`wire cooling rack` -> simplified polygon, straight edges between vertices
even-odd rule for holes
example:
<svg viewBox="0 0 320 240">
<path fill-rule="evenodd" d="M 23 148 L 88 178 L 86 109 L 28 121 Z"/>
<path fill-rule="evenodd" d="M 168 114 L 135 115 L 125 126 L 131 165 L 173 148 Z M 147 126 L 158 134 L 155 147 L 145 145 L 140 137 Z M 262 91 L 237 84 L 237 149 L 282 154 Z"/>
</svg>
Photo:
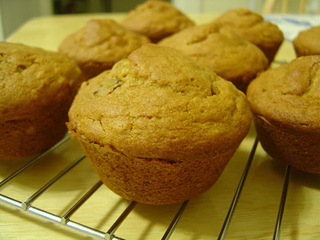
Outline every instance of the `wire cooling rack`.
<svg viewBox="0 0 320 240">
<path fill-rule="evenodd" d="M 117 235 L 116 231 L 119 227 L 127 218 L 139 203 L 133 201 L 129 203 L 122 213 L 121 213 L 107 231 L 102 231 L 93 227 L 80 222 L 74 221 L 72 217 L 83 205 L 86 201 L 92 197 L 103 184 L 99 180 L 90 187 L 79 199 L 72 203 L 70 207 L 62 214 L 57 215 L 46 209 L 37 207 L 34 200 L 41 198 L 41 195 L 46 191 L 68 172 L 73 170 L 79 163 L 85 159 L 85 155 L 81 153 L 67 166 L 31 195 L 22 201 L 1 193 L 1 189 L 11 182 L 21 174 L 43 159 L 54 150 L 62 146 L 69 140 L 70 136 L 68 135 L 50 149 L 30 161 L 17 170 L 0 182 L 0 201 L 13 206 L 25 212 L 33 213 L 37 216 L 62 225 L 66 227 L 77 231 L 95 239 L 107 239 L 114 240 L 125 239 Z M 232 201 L 219 235 L 218 239 L 225 239 L 227 235 L 228 229 L 241 194 L 242 189 L 244 185 L 259 142 L 256 137 L 252 146 L 251 151 L 247 157 L 247 161 L 237 187 Z M 291 168 L 287 165 L 284 179 L 282 196 L 279 203 L 278 216 L 275 216 L 275 225 L 273 239 L 280 239 L 280 232 L 283 214 L 285 206 L 287 192 L 288 188 Z M 163 235 L 161 239 L 169 239 L 181 217 L 182 217 L 184 211 L 188 206 L 189 201 L 186 201 L 181 204 Z"/>
</svg>

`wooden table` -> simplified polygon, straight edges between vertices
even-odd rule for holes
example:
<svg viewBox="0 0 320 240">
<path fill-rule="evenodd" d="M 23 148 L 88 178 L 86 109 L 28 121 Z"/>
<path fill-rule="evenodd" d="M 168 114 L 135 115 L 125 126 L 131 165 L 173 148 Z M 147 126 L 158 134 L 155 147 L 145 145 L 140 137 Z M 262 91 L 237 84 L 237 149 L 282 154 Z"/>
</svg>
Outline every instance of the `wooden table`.
<svg viewBox="0 0 320 240">
<path fill-rule="evenodd" d="M 239 200 L 234 213 L 228 230 L 226 239 L 236 240 L 243 239 L 272 239 L 274 232 L 282 190 L 286 166 L 270 158 L 258 145 Z M 201 239 L 217 239 L 222 227 L 248 158 L 255 139 L 255 131 L 253 126 L 220 178 L 212 188 L 201 196 L 190 200 L 170 239 L 182 239 L 186 240 Z M 281 228 L 281 239 L 320 239 L 320 175 L 309 174 L 298 171 L 292 170 Z M 0 201 L 0 239 L 88 239 L 89 236 L 79 231 L 39 216 L 28 211 L 24 211 L 19 207 Z M 22 202 L 33 194 L 81 154 L 82 150 L 76 140 L 68 141 L 9 182 L 0 189 L 0 193 Z M 8 41 L 22 43 L 55 51 L 62 40 L 69 34 L 82 27 L 87 20 L 94 18 L 112 18 L 118 21 L 123 18 L 123 14 L 100 14 L 98 15 L 78 15 L 35 18 L 27 22 L 10 37 Z M 32 206 L 57 216 L 61 216 L 99 180 L 88 162 L 84 159 L 43 193 L 36 200 L 32 202 Z M 153 206 L 138 204 L 115 233 L 116 236 L 131 240 L 154 239 L 162 238 L 181 204 L 162 206 Z M 103 185 L 70 217 L 72 221 L 106 232 L 130 203 L 116 195 Z M 8 162 L 0 161 L 0 181 L 24 164 L 23 162 Z M 289 61 L 294 58 L 294 52 L 290 42 L 285 42 L 276 57 L 276 61 Z M 200 15 L 189 15 L 198 23 L 206 23 L 217 16 L 213 14 Z"/>
</svg>

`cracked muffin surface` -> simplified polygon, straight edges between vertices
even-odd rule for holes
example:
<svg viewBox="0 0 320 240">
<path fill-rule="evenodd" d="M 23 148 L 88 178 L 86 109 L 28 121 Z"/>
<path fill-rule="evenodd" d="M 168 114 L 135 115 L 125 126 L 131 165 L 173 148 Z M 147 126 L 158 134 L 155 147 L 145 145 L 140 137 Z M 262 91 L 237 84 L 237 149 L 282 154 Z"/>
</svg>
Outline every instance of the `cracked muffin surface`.
<svg viewBox="0 0 320 240">
<path fill-rule="evenodd" d="M 282 32 L 277 25 L 265 20 L 264 20 L 263 16 L 259 14 L 248 9 L 243 9 L 232 9 L 224 13 L 215 20 L 213 21 L 220 24 L 224 27 L 235 32 L 241 37 L 246 40 L 252 43 L 261 49 L 264 53 L 268 59 L 270 64 L 272 62 L 277 52 L 281 45 L 284 40 L 284 36 Z"/>
<path fill-rule="evenodd" d="M 306 127 L 311 131 L 315 131 L 320 134 L 319 124 L 320 120 L 320 56 L 310 56 L 312 57 L 299 58 L 294 60 L 289 64 L 283 65 L 277 68 L 269 70 L 263 73 L 255 80 L 250 85 L 247 92 L 247 96 L 252 110 L 256 113 L 267 117 L 270 121 L 279 122 L 285 121 L 293 127 L 303 129 Z"/>
<path fill-rule="evenodd" d="M 85 75 L 87 80 L 106 70 L 110 69 L 118 61 L 127 57 L 130 53 L 144 44 L 151 41 L 145 36 L 126 29 L 112 19 L 90 19 L 84 27 L 66 37 L 61 43 L 59 47 L 59 52 L 66 54 L 77 62 L 82 71 Z"/>
<path fill-rule="evenodd" d="M 252 80 L 260 73 L 268 67 L 268 60 L 260 49 L 256 46 L 248 41 L 244 40 L 234 33 L 226 28 L 216 23 L 209 23 L 188 28 L 172 36 L 166 38 L 159 42 L 160 45 L 174 48 L 189 56 L 194 60 L 211 68 L 216 73 L 223 78 L 232 82 L 240 90 L 245 91 L 248 84 Z"/>
<path fill-rule="evenodd" d="M 173 5 L 171 3 L 162 1 L 154 0 L 149 0 L 129 12 L 122 22 L 122 25 L 128 29 L 145 35 L 149 37 L 151 41 L 155 43 L 166 37 L 171 35 L 191 26 L 194 26 L 195 24 L 190 18 L 179 10 Z"/>
<path fill-rule="evenodd" d="M 144 197 L 138 198 L 139 189 L 122 191 L 120 195 L 139 201 L 158 204 L 169 203 L 185 200 L 206 190 L 211 186 L 221 172 L 248 131 L 251 118 L 250 112 L 244 94 L 238 90 L 229 82 L 221 78 L 208 68 L 199 64 L 176 50 L 152 44 L 148 44 L 130 54 L 128 58 L 117 63 L 112 70 L 104 73 L 83 84 L 69 112 L 69 121 L 68 126 L 73 135 L 77 137 L 98 170 L 97 171 L 111 189 L 118 189 L 119 185 L 110 184 L 111 175 L 131 163 L 135 168 L 138 162 L 144 161 L 143 173 L 127 170 L 132 179 L 132 185 L 141 176 L 151 173 L 139 180 L 142 195 L 146 182 L 150 185 L 151 178 L 153 184 L 148 191 L 149 201 Z M 100 155 L 111 156 L 118 158 L 117 162 L 124 160 L 123 165 L 117 167 L 109 167 L 109 171 L 101 172 L 101 165 L 109 164 L 111 160 L 103 159 Z M 166 183 L 175 186 L 175 181 L 183 185 L 181 191 L 187 186 L 197 188 L 189 193 L 176 193 L 178 185 L 172 188 L 170 193 L 164 191 Z M 206 172 L 203 180 L 195 175 L 196 183 L 186 179 L 197 167 Z M 172 175 L 159 177 L 170 166 L 176 168 L 171 171 Z M 133 196 L 127 196 L 127 192 L 133 192 Z M 185 180 L 178 181 L 183 175 Z M 153 177 L 158 176 L 158 180 Z"/>
</svg>

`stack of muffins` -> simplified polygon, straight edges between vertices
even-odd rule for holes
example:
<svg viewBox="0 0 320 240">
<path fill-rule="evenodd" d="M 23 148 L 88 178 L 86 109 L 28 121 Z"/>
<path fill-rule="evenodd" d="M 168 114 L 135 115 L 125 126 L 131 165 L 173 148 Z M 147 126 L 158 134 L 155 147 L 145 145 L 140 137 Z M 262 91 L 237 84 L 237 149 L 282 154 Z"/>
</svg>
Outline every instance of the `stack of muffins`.
<svg viewBox="0 0 320 240">
<path fill-rule="evenodd" d="M 243 26 L 244 31 L 257 25 L 257 30 L 250 35 L 256 35 L 260 31 L 264 31 L 270 38 L 262 43 L 258 41 L 250 42 L 220 20 L 197 26 L 185 15 L 169 3 L 160 1 L 147 1 L 128 14 L 117 28 L 127 32 L 133 31 L 137 35 L 148 37 L 150 42 L 133 51 L 126 57 L 83 84 L 70 109 L 68 127 L 73 136 L 78 138 L 86 154 L 100 178 L 110 189 L 124 198 L 150 204 L 169 204 L 183 201 L 199 195 L 210 188 L 219 177 L 241 142 L 248 132 L 251 121 L 251 113 L 244 93 L 249 83 L 259 74 L 267 69 L 283 39 L 281 31 L 273 24 L 265 24 L 262 17 L 252 12 L 246 12 L 238 21 L 247 22 L 246 17 L 252 15 L 256 20 Z M 80 49 L 85 43 L 77 44 L 76 50 L 71 48 L 69 43 L 75 43 L 78 37 L 92 43 L 92 39 L 83 37 L 88 30 L 82 30 L 68 37 L 59 48 L 71 57 L 75 52 L 80 66 L 83 59 L 78 53 L 89 49 Z M 91 44 L 90 49 L 97 48 Z M 112 34 L 107 33 L 110 40 Z M 123 51 L 117 49 L 118 54 Z M 102 53 L 97 56 L 103 58 Z"/>
<path fill-rule="evenodd" d="M 66 37 L 60 45 L 57 53 L 48 53 L 42 50 L 3 43 L 5 49 L 1 56 L 9 59 L 24 48 L 42 56 L 29 59 L 27 54 L 13 65 L 8 66 L 8 71 L 4 73 L 6 81 L 0 87 L 16 84 L 16 77 L 29 79 L 22 74 L 38 73 L 40 79 L 51 79 L 48 83 L 30 88 L 31 98 L 25 104 L 34 106 L 36 113 L 29 113 L 34 116 L 45 115 L 43 108 L 50 108 L 46 99 L 59 93 L 52 110 L 59 111 L 56 106 L 64 105 L 59 117 L 64 125 L 69 110 L 68 130 L 77 138 L 101 180 L 114 192 L 127 199 L 150 204 L 167 204 L 180 202 L 197 196 L 208 190 L 219 177 L 248 132 L 253 115 L 260 141 L 270 155 L 307 171 L 319 173 L 319 161 L 313 153 L 319 153 L 319 63 L 319 57 L 314 56 L 298 59 L 290 65 L 268 70 L 283 40 L 283 34 L 276 25 L 265 21 L 259 14 L 244 9 L 230 10 L 213 21 L 199 26 L 168 2 L 152 0 L 146 2 L 127 14 L 121 24 L 109 19 L 92 19 L 80 30 Z M 23 128 L 8 124 L 18 124 L 32 121 L 27 112 L 20 109 L 21 103 L 17 102 L 9 110 L 1 105 L 1 115 L 6 117 L 5 123 L 1 123 L 7 138 L 15 131 L 18 137 L 24 134 L 30 139 L 29 132 L 35 132 L 38 122 Z M 53 74 L 48 66 L 44 64 L 43 68 L 35 68 L 35 62 L 46 62 L 48 57 L 57 65 Z M 281 153 L 289 151 L 290 142 L 294 142 L 295 154 L 301 149 L 300 140 L 307 148 L 297 155 Z M 63 135 L 62 131 L 51 142 L 31 153 L 36 154 L 49 147 Z M 8 151 L 1 142 L 0 158 L 6 157 L 2 152 Z M 9 95 L 0 99 L 3 103 L 14 95 L 8 91 Z M 296 165 L 288 161 L 289 157 L 295 158 Z M 284 144 L 280 149 L 276 148 L 279 141 Z M 36 116 L 39 122 L 50 122 Z M 63 63 L 66 68 L 60 68 L 58 64 Z M 281 109 L 273 110 L 281 103 Z M 310 105 L 310 114 L 305 107 Z M 20 153 L 19 157 L 31 154 Z M 307 116 L 299 122 L 301 115 Z M 302 164 L 300 158 L 309 163 Z M 294 115 L 287 111 L 294 109 Z M 65 91 L 60 91 L 60 83 Z M 12 112 L 20 112 L 15 117 Z"/>
</svg>

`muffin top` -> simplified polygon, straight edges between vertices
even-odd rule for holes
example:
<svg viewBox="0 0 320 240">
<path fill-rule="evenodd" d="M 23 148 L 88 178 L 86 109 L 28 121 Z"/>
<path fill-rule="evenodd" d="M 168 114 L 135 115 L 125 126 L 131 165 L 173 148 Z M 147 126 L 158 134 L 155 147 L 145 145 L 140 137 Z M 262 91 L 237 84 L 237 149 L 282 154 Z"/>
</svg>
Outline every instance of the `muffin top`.
<svg viewBox="0 0 320 240">
<path fill-rule="evenodd" d="M 319 55 L 320 53 L 320 26 L 316 26 L 301 32 L 298 35 L 294 40 L 293 43 L 298 56 L 313 55 Z"/>
<path fill-rule="evenodd" d="M 83 80 L 83 78 L 80 70 L 74 61 L 66 56 L 61 54 L 45 50 L 16 43 L 0 42 L 0 105 L 0 113 L 1 119 L 6 119 L 18 115 L 22 116 L 29 113 L 30 108 L 40 105 L 45 105 L 49 102 L 55 101 L 58 102 L 67 95 L 74 95 Z"/>
<path fill-rule="evenodd" d="M 310 56 L 297 58 L 288 64 L 280 66 L 274 69 L 270 69 L 263 73 L 257 78 L 251 82 L 248 88 L 247 95 L 252 111 L 258 116 L 262 116 L 268 121 L 273 124 L 277 124 L 290 125 L 297 130 L 301 130 L 320 133 L 320 55 L 316 56 Z"/>
<path fill-rule="evenodd" d="M 85 26 L 76 32 L 66 37 L 59 47 L 59 51 L 66 54 L 70 57 L 74 58 L 79 65 L 89 62 L 95 62 L 99 63 L 109 70 L 117 61 L 127 57 L 134 49 L 140 48 L 143 44 L 151 42 L 147 37 L 140 34 L 129 31 L 113 20 L 109 19 L 92 19 L 87 22 L 86 26 Z"/>
<path fill-rule="evenodd" d="M 122 22 L 122 25 L 128 29 L 141 33 L 149 37 L 153 42 L 157 42 L 161 39 L 168 36 L 180 31 L 188 27 L 196 25 L 195 23 L 184 14 L 176 8 L 170 3 L 161 1 L 151 0 L 140 5 L 135 9 L 129 12 L 128 14 Z"/>
<path fill-rule="evenodd" d="M 151 44 L 147 44 L 130 54 L 128 58 L 117 63 L 111 70 L 105 72 L 83 84 L 69 112 L 69 121 L 68 126 L 72 133 L 83 141 L 95 143 L 135 157 L 171 159 L 191 159 L 211 156 L 218 153 L 232 144 L 233 139 L 243 138 L 247 133 L 251 117 L 245 96 L 230 83 L 217 76 L 214 72 L 173 49 Z"/>
<path fill-rule="evenodd" d="M 278 26 L 270 22 L 264 20 L 264 18 L 259 14 L 251 11 L 247 9 L 243 9 L 233 9 L 226 12 L 214 21 L 231 30 L 238 34 L 242 38 L 252 43 L 261 49 L 265 54 L 270 62 L 272 61 L 279 47 L 284 40 L 284 36 L 282 32 L 278 27 Z"/>
<path fill-rule="evenodd" d="M 265 70 L 268 66 L 268 60 L 261 50 L 253 44 L 239 37 L 238 35 L 216 23 L 207 24 L 191 27 L 173 35 L 159 42 L 159 45 L 171 47 L 176 49 L 189 56 L 193 59 L 209 67 L 220 76 L 234 83 L 239 89 L 244 90 L 249 82 L 256 77 L 257 74 Z"/>
<path fill-rule="evenodd" d="M 216 21 L 223 25 L 223 26 L 231 29 L 241 36 L 243 38 L 258 46 L 265 46 L 272 45 L 276 42 L 277 43 L 281 43 L 284 39 L 282 31 L 278 27 L 278 26 L 270 22 L 264 20 L 264 18 L 259 14 L 251 11 L 247 9 L 232 9 L 221 15 Z"/>
</svg>

